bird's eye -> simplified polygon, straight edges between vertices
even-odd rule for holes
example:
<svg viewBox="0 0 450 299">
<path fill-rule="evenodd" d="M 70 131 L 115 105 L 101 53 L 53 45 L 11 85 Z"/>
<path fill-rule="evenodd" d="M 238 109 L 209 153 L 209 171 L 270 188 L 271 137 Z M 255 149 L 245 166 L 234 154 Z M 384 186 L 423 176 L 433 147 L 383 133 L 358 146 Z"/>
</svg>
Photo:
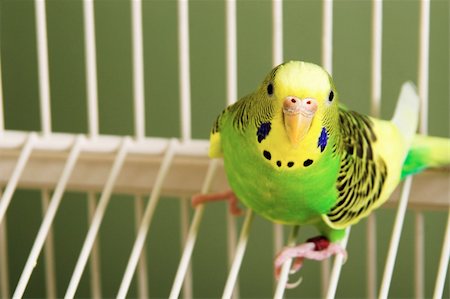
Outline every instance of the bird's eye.
<svg viewBox="0 0 450 299">
<path fill-rule="evenodd" d="M 270 82 L 267 86 L 267 92 L 269 95 L 273 95 L 274 90 L 272 82 L 271 84 Z"/>
<path fill-rule="evenodd" d="M 334 94 L 333 91 L 330 91 L 330 93 L 328 97 L 328 101 L 331 102 L 332 102 L 334 98 Z"/>
</svg>

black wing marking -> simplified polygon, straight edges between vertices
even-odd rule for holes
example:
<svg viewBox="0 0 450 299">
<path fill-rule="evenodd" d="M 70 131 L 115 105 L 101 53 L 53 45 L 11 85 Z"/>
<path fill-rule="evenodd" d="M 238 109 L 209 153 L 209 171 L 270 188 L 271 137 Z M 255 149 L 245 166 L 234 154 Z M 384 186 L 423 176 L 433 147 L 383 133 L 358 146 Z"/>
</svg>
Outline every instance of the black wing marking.
<svg viewBox="0 0 450 299">
<path fill-rule="evenodd" d="M 345 111 L 341 109 L 339 112 L 340 132 L 342 141 L 338 149 L 341 154 L 341 164 L 337 184 L 338 198 L 337 203 L 326 216 L 331 224 L 336 228 L 343 228 L 356 222 L 370 213 L 379 198 L 384 186 L 387 174 L 387 169 L 385 161 L 380 157 L 376 156 L 373 151 L 372 145 L 378 140 L 373 130 L 373 124 L 369 117 L 350 111 Z"/>
</svg>

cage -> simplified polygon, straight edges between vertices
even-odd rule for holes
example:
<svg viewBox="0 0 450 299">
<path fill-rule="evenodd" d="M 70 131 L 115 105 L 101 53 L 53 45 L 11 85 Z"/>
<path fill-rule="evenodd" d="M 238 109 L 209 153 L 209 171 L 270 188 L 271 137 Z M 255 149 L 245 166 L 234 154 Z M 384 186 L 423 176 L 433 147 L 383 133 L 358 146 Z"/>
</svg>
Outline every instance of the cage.
<svg viewBox="0 0 450 299">
<path fill-rule="evenodd" d="M 248 211 L 244 217 L 229 216 L 225 204 L 218 203 L 191 209 L 189 199 L 195 193 L 224 190 L 227 186 L 222 163 L 207 158 L 209 131 L 215 117 L 224 107 L 255 88 L 266 72 L 284 60 L 304 60 L 323 65 L 334 77 L 343 102 L 354 110 L 388 119 L 392 113 L 401 84 L 408 80 L 416 81 L 421 99 L 420 133 L 449 137 L 450 69 L 450 6 L 448 1 L 351 1 L 347 0 L 301 1 L 168 1 L 112 0 L 108 1 L 0 0 L 0 72 L 0 297 L 91 297 L 188 298 L 215 297 L 362 298 L 449 297 L 448 266 L 450 252 L 449 169 L 428 171 L 406 181 L 383 207 L 347 232 L 349 259 L 343 267 L 341 257 L 321 263 L 307 263 L 302 271 L 303 282 L 298 288 L 286 291 L 287 265 L 279 282 L 274 282 L 272 264 L 274 255 L 285 243 L 301 242 L 315 232 L 304 226 L 295 240 L 290 228 L 274 225 Z"/>
</svg>

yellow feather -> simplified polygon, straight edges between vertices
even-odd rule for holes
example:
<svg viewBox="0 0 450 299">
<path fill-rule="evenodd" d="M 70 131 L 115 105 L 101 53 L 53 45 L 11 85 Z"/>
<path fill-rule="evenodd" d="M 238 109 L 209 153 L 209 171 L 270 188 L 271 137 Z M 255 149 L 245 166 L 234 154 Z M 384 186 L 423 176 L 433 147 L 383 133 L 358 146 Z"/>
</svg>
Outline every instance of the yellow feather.
<svg viewBox="0 0 450 299">
<path fill-rule="evenodd" d="M 221 158 L 223 157 L 223 153 L 221 143 L 220 132 L 210 133 L 210 138 L 209 157 L 212 158 Z"/>
</svg>

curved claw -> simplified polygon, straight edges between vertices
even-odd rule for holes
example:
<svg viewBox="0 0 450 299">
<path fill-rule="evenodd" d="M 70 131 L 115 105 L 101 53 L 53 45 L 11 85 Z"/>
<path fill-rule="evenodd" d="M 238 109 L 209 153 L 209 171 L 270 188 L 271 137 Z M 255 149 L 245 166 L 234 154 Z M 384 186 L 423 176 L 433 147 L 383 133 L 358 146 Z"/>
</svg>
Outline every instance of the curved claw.
<svg viewBox="0 0 450 299">
<path fill-rule="evenodd" d="M 295 258 L 292 266 L 290 270 L 290 274 L 298 272 L 301 268 L 303 264 L 304 259 L 309 259 L 321 261 L 326 259 L 333 255 L 342 254 L 344 257 L 344 263 L 347 258 L 347 253 L 345 249 L 338 244 L 333 243 L 329 243 L 326 247 L 318 247 L 316 242 L 308 242 L 294 247 L 286 247 L 279 253 L 275 259 L 274 263 L 275 273 L 275 277 L 278 281 L 280 274 L 282 265 L 289 259 Z M 301 283 L 301 277 L 297 282 L 293 283 L 289 283 L 285 286 L 288 288 L 293 288 L 297 286 Z"/>
<path fill-rule="evenodd" d="M 313 251 L 315 246 L 314 243 L 306 243 L 293 247 L 286 247 L 279 253 L 275 259 L 274 264 L 275 270 L 278 277 L 282 266 L 287 260 L 292 258 L 296 258 L 293 268 L 297 272 L 301 267 L 303 263 L 303 260 L 309 252 Z"/>
<path fill-rule="evenodd" d="M 289 272 L 290 274 L 294 274 L 298 272 L 302 267 L 303 266 L 303 262 L 304 258 L 300 257 L 298 257 L 294 259 L 291 269 Z"/>
<path fill-rule="evenodd" d="M 299 279 L 293 283 L 289 283 L 289 281 L 286 285 L 287 290 L 288 289 L 292 289 L 297 287 L 302 283 L 303 277 L 299 277 Z"/>
<path fill-rule="evenodd" d="M 302 257 L 298 257 L 294 259 L 294 260 L 290 270 L 289 269 L 289 274 L 294 274 L 298 272 L 300 270 L 303 265 L 303 261 L 304 259 Z M 277 260 L 276 258 L 275 264 L 280 263 L 279 266 L 275 265 L 275 277 L 278 281 L 281 273 L 281 268 L 285 261 L 289 259 L 289 257 L 286 257 L 288 258 L 278 256 Z M 300 285 L 303 279 L 301 276 L 298 280 L 292 283 L 287 282 L 285 287 L 289 289 L 295 288 Z M 278 263 L 277 261 L 278 257 L 279 258 Z M 282 262 L 280 261 L 283 260 Z"/>
</svg>

